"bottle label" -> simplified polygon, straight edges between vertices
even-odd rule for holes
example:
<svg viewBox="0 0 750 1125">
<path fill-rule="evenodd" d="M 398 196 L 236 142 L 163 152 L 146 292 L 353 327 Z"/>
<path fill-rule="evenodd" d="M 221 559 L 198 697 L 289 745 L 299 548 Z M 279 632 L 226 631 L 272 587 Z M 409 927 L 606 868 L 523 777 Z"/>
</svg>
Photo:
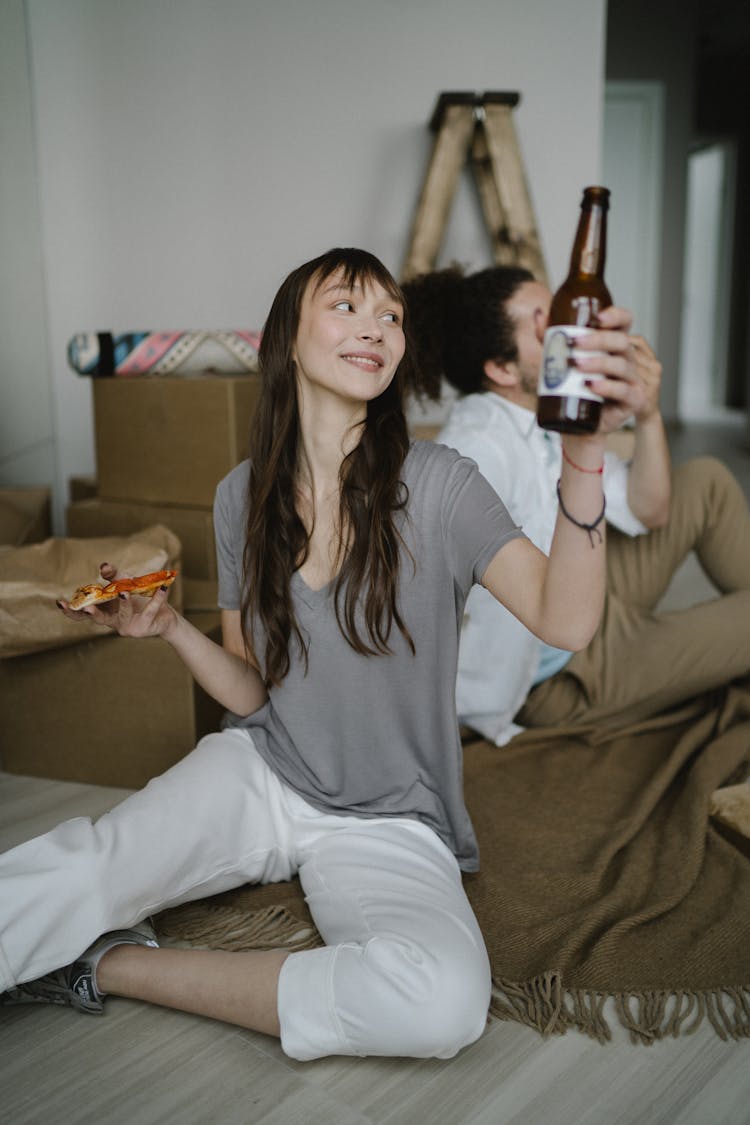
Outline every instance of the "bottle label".
<svg viewBox="0 0 750 1125">
<path fill-rule="evenodd" d="M 603 398 L 585 385 L 585 380 L 596 376 L 594 372 L 580 372 L 570 361 L 580 355 L 590 355 L 603 354 L 588 350 L 577 352 L 575 348 L 575 339 L 592 331 L 585 327 L 555 325 L 547 329 L 545 333 L 538 388 L 538 395 L 543 396 L 567 396 L 603 402 Z"/>
</svg>

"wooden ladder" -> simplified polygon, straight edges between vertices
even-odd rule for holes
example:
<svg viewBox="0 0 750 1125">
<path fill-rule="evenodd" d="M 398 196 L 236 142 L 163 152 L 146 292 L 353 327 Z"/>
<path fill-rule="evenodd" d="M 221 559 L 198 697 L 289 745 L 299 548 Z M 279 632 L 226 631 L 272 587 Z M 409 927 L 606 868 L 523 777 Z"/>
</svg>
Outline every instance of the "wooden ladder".
<svg viewBox="0 0 750 1125">
<path fill-rule="evenodd" d="M 547 283 L 547 274 L 512 113 L 521 96 L 514 92 L 440 93 L 429 126 L 435 138 L 412 228 L 409 246 L 401 278 L 407 280 L 434 268 L 461 170 L 470 157 L 496 264 L 521 266 L 530 270 L 539 281 Z"/>
</svg>

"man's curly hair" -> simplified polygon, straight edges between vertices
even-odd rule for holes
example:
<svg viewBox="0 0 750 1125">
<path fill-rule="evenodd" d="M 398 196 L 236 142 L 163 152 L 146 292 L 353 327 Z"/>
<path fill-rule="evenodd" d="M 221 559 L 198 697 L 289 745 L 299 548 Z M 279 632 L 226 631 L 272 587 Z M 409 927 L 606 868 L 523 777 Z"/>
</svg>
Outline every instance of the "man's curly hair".
<svg viewBox="0 0 750 1125">
<path fill-rule="evenodd" d="M 513 363 L 518 357 L 514 325 L 505 309 L 506 303 L 523 283 L 535 280 L 533 274 L 520 267 L 490 267 L 467 276 L 459 266 L 455 266 L 421 275 L 401 285 L 407 301 L 411 335 L 416 348 L 418 375 L 413 389 L 418 395 L 436 401 L 441 397 L 442 377 L 463 395 L 483 390 L 485 383 L 484 364 L 488 359 Z"/>
</svg>

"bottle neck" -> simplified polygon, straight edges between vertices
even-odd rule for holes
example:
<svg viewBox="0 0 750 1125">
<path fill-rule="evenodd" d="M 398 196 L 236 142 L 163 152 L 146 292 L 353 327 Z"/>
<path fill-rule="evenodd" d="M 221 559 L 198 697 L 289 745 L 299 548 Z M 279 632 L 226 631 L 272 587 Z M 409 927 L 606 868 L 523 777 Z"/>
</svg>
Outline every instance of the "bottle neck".
<svg viewBox="0 0 750 1125">
<path fill-rule="evenodd" d="M 582 210 L 571 256 L 569 278 L 584 276 L 597 277 L 603 280 L 606 255 L 606 208 L 594 203 L 586 206 Z"/>
</svg>

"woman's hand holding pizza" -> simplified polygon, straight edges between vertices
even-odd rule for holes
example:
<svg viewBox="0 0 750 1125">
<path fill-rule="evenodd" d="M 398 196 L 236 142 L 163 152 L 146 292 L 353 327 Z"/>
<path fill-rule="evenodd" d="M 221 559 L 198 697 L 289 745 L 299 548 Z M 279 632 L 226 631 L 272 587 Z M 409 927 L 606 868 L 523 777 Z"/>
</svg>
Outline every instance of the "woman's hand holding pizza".
<svg viewBox="0 0 750 1125">
<path fill-rule="evenodd" d="M 122 636 L 139 637 L 160 636 L 165 637 L 177 619 L 177 613 L 168 603 L 168 587 L 173 582 L 177 572 L 165 570 L 134 578 L 124 577 L 118 579 L 116 569 L 108 563 L 101 563 L 100 572 L 103 583 L 80 586 L 69 601 L 59 600 L 56 604 L 70 620 L 80 621 L 84 614 L 98 624 L 107 626 Z"/>
</svg>

